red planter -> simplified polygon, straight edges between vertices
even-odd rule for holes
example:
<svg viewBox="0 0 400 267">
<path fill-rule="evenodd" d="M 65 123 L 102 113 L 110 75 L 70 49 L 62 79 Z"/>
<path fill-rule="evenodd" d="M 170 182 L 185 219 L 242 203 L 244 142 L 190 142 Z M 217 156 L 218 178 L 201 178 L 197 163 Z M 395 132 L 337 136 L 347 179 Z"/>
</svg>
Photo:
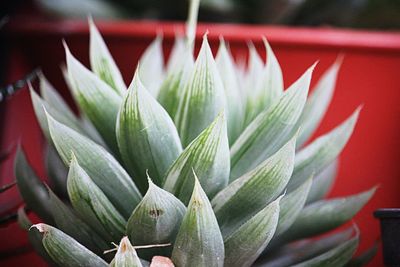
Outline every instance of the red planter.
<svg viewBox="0 0 400 267">
<path fill-rule="evenodd" d="M 355 193 L 379 184 L 380 188 L 367 206 L 356 216 L 355 221 L 360 227 L 362 234 L 361 250 L 365 249 L 379 238 L 379 226 L 377 221 L 372 218 L 372 211 L 380 207 L 399 207 L 400 169 L 400 104 L 400 34 L 328 29 L 312 29 L 216 24 L 200 24 L 198 30 L 198 42 L 203 33 L 208 29 L 210 43 L 215 50 L 218 44 L 218 38 L 221 34 L 230 44 L 234 56 L 247 55 L 246 41 L 252 40 L 261 53 L 265 55 L 261 39 L 262 34 L 267 36 L 282 66 L 286 86 L 298 78 L 307 67 L 319 59 L 313 80 L 314 83 L 321 74 L 335 59 L 339 53 L 345 53 L 345 58 L 339 77 L 333 102 L 324 121 L 318 131 L 317 135 L 324 133 L 345 119 L 360 104 L 364 105 L 359 122 L 349 143 L 342 154 L 339 176 L 331 196 L 337 196 Z M 49 79 L 65 97 L 70 98 L 63 82 L 59 66 L 64 60 L 64 52 L 60 39 L 65 38 L 73 54 L 87 65 L 88 58 L 89 37 L 87 23 L 83 21 L 66 21 L 65 22 L 30 20 L 12 22 L 7 31 L 11 49 L 10 76 L 40 66 Z M 163 31 L 165 52 L 169 52 L 177 29 L 183 29 L 183 24 L 136 21 L 117 21 L 113 22 L 98 22 L 97 24 L 122 72 L 127 83 L 132 77 L 136 63 L 140 55 L 158 31 Z M 35 167 L 42 173 L 42 166 L 39 129 L 33 118 L 32 108 L 26 91 L 14 97 L 7 105 L 1 138 L 1 148 L 5 147 L 20 134 L 28 155 Z M 382 261 L 380 254 L 370 266 L 380 266 Z M 1 238 L 13 235 L 9 232 Z"/>
</svg>

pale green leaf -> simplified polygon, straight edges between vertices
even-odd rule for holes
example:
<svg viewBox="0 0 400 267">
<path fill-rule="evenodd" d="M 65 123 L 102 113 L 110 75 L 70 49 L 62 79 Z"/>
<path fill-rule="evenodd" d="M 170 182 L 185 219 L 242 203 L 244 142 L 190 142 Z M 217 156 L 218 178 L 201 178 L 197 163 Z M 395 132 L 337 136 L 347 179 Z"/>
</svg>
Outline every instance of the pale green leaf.
<svg viewBox="0 0 400 267">
<path fill-rule="evenodd" d="M 230 162 L 229 155 L 229 150 L 225 116 L 221 112 L 211 125 L 207 128 L 191 143 L 187 147 L 176 160 L 168 171 L 165 180 L 164 189 L 172 193 L 180 199 L 183 203 L 187 204 L 194 186 L 194 178 L 191 171 L 194 170 L 198 176 L 201 184 L 208 196 L 211 198 L 227 185 L 229 177 Z"/>
<path fill-rule="evenodd" d="M 124 217 L 128 218 L 133 210 L 141 199 L 141 195 L 131 178 L 115 159 L 112 155 L 107 152 L 104 148 L 57 121 L 48 114 L 48 119 L 49 127 L 52 139 L 59 154 L 65 165 L 68 165 L 71 160 L 71 151 L 75 154 L 80 164 L 97 185 L 104 192 L 107 197 Z"/>
<path fill-rule="evenodd" d="M 364 251 L 359 255 L 350 260 L 345 266 L 346 267 L 360 267 L 365 266 L 369 263 L 370 263 L 373 258 L 374 258 L 378 251 L 378 242 L 374 242 L 376 243 L 374 244 L 366 250 Z"/>
<path fill-rule="evenodd" d="M 253 263 L 266 247 L 274 235 L 278 222 L 280 208 L 279 203 L 282 197 L 279 198 L 268 205 L 251 218 L 230 235 L 226 238 L 224 238 L 225 252 L 225 259 L 224 266 L 236 267 L 242 267 L 251 266 Z"/>
<path fill-rule="evenodd" d="M 243 94 L 245 97 L 246 111 L 247 109 L 247 102 L 253 92 L 260 82 L 260 78 L 262 74 L 264 66 L 264 63 L 252 42 L 248 42 L 248 67 L 246 72 L 245 69 L 246 64 L 243 60 L 244 71 L 243 87 Z M 245 118 L 245 127 L 251 122 L 251 120 Z M 247 114 L 244 115 L 247 116 Z"/>
<path fill-rule="evenodd" d="M 182 151 L 182 148 L 177 130 L 172 120 L 163 108 L 151 95 L 146 89 L 141 82 L 137 72 L 136 73 L 126 95 L 120 110 L 117 122 L 117 139 L 121 156 L 128 171 L 134 178 L 141 192 L 146 192 L 148 185 L 146 175 L 147 170 L 157 185 L 162 186 L 164 182 L 164 178 L 167 170 Z"/>
<path fill-rule="evenodd" d="M 172 255 L 172 259 L 175 265 L 180 266 L 213 267 L 215 266 L 222 267 L 224 263 L 224 245 L 221 233 L 219 229 L 218 223 L 213 211 L 210 203 L 198 180 L 196 179 L 191 199 L 188 206 L 187 211 L 184 217 L 174 245 Z"/>
<path fill-rule="evenodd" d="M 321 171 L 313 180 L 311 188 L 309 193 L 307 199 L 306 203 L 308 204 L 322 199 L 327 195 L 329 191 L 333 186 L 334 181 L 338 172 L 339 165 L 339 161 L 340 160 L 336 159 Z"/>
<path fill-rule="evenodd" d="M 168 59 L 166 70 L 167 73 L 170 73 L 177 69 L 181 64 L 181 63 L 184 59 L 185 52 L 187 49 L 187 45 L 186 41 L 184 37 L 178 33 L 176 33 L 174 43 Z"/>
<path fill-rule="evenodd" d="M 90 38 L 90 46 L 89 50 L 90 54 L 90 61 L 93 72 L 97 75 L 120 95 L 123 96 L 126 91 L 126 86 L 124 82 L 121 74 L 103 39 L 97 28 L 94 23 L 91 17 L 89 18 Z"/>
<path fill-rule="evenodd" d="M 86 266 L 107 267 L 107 263 L 98 256 L 86 248 L 74 239 L 56 228 L 46 224 L 40 223 L 32 226 L 32 232 L 36 229 L 41 233 L 42 237 L 42 243 L 44 247 L 49 255 L 59 266 L 68 267 Z"/>
<path fill-rule="evenodd" d="M 67 197 L 67 189 L 66 185 L 68 169 L 67 169 L 57 152 L 54 146 L 49 143 L 46 147 L 45 164 L 46 170 L 49 180 L 50 184 L 56 193 L 64 198 Z"/>
<path fill-rule="evenodd" d="M 127 237 L 123 237 L 121 240 L 120 244 L 119 244 L 117 252 L 114 258 L 110 264 L 110 267 L 141 267 L 143 266 L 137 254 L 135 249 L 132 245 Z"/>
<path fill-rule="evenodd" d="M 183 147 L 185 147 L 195 138 L 214 120 L 218 113 L 219 113 L 225 109 L 225 95 L 222 81 L 219 75 L 217 67 L 207 40 L 206 34 L 203 38 L 203 42 L 192 72 L 184 88 L 182 99 L 181 99 L 175 120 L 182 143 Z"/>
<path fill-rule="evenodd" d="M 67 185 L 69 197 L 73 207 L 84 221 L 94 229 L 95 229 L 98 234 L 108 241 L 115 241 L 120 240 L 125 232 L 125 228 L 126 222 L 122 215 L 118 212 L 98 186 L 94 183 L 85 171 L 80 166 L 74 155 L 72 155 L 68 176 Z"/>
<path fill-rule="evenodd" d="M 293 84 L 285 92 L 280 99 L 270 108 L 259 114 L 238 138 L 231 148 L 231 181 L 252 169 L 267 158 L 273 154 L 295 134 L 294 132 L 297 120 L 300 115 L 305 103 L 313 69 L 315 65 L 313 65 Z"/>
</svg>

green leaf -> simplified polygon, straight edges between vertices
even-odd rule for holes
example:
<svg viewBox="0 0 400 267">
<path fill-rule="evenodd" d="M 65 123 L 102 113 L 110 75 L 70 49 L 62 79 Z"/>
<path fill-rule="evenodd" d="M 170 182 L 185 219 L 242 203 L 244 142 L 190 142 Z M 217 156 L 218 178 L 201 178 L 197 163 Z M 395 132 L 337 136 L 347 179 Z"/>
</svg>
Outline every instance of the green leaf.
<svg viewBox="0 0 400 267">
<path fill-rule="evenodd" d="M 323 199 L 327 194 L 332 187 L 336 176 L 337 176 L 339 165 L 339 161 L 340 160 L 336 159 L 335 160 L 322 170 L 313 180 L 311 188 L 306 201 L 307 204 Z"/>
<path fill-rule="evenodd" d="M 186 212 L 186 208 L 181 201 L 171 194 L 155 185 L 149 178 L 149 188 L 146 194 L 133 212 L 128 221 L 127 228 L 127 233 L 130 239 L 136 245 L 160 244 L 173 243 L 178 232 L 183 217 Z M 148 249 L 141 251 L 140 255 L 144 258 L 150 258 L 154 255 L 170 255 L 171 249 L 167 248 L 168 249 Z"/>
<path fill-rule="evenodd" d="M 349 262 L 351 258 L 355 252 L 358 246 L 359 240 L 358 235 L 353 238 L 324 253 L 318 256 L 308 260 L 292 266 L 295 267 L 317 267 L 321 266 L 328 267 L 333 267 L 344 266 L 348 262 Z"/>
<path fill-rule="evenodd" d="M 230 164 L 229 155 L 229 149 L 225 117 L 221 112 L 211 125 L 202 132 L 181 154 L 168 171 L 165 180 L 164 189 L 172 193 L 180 199 L 184 204 L 188 204 L 194 183 L 194 178 L 192 174 L 192 169 L 196 172 L 200 180 L 202 186 L 210 199 L 228 184 Z"/>
<path fill-rule="evenodd" d="M 49 196 L 47 191 L 44 185 L 30 165 L 27 160 L 23 149 L 19 146 L 17 150 L 14 162 L 14 171 L 19 191 L 24 201 L 30 209 L 46 222 L 50 223 L 54 222 L 48 204 Z"/>
<path fill-rule="evenodd" d="M 376 186 L 368 191 L 358 194 L 342 198 L 338 198 L 318 201 L 307 206 L 303 209 L 292 226 L 280 237 L 284 240 L 295 240 L 320 234 L 333 229 L 343 224 L 351 219 L 370 199 L 376 190 Z"/>
<path fill-rule="evenodd" d="M 224 237 L 228 236 L 256 213 L 265 207 L 265 205 L 276 198 L 284 189 L 289 180 L 293 170 L 295 147 L 295 137 L 294 137 L 272 156 L 263 162 L 253 170 L 240 177 L 219 193 L 212 201 L 213 207 L 218 220 L 221 231 Z"/>
<path fill-rule="evenodd" d="M 224 262 L 224 245 L 221 233 L 215 216 L 210 203 L 198 180 L 196 178 L 192 196 L 188 206 L 187 211 L 184 217 L 175 242 L 172 254 L 172 260 L 176 266 L 214 267 L 215 266 L 222 267 Z"/>
<path fill-rule="evenodd" d="M 267 158 L 273 154 L 295 134 L 294 128 L 303 108 L 305 103 L 313 69 L 315 65 L 313 65 L 293 84 L 285 92 L 280 99 L 272 106 L 258 115 L 238 138 L 231 148 L 231 181 L 252 169 Z"/>
<path fill-rule="evenodd" d="M 72 209 L 63 202 L 48 188 L 50 198 L 48 203 L 53 217 L 57 227 L 65 233 L 76 239 L 80 243 L 89 249 L 97 254 L 100 254 L 110 246 L 95 232 L 84 222 L 80 219 Z"/>
<path fill-rule="evenodd" d="M 178 68 L 179 68 L 181 64 L 185 59 L 185 55 L 186 51 L 190 51 L 191 50 L 187 49 L 188 46 L 184 37 L 178 33 L 176 33 L 175 36 L 175 40 L 168 60 L 166 69 L 167 73 L 170 73 L 174 71 Z M 191 55 L 191 52 L 187 53 Z"/>
<path fill-rule="evenodd" d="M 282 197 L 281 197 L 271 203 L 242 225 L 224 240 L 225 250 L 225 259 L 224 266 L 239 267 L 251 266 L 253 263 L 266 247 L 274 235 L 278 223 L 279 213 L 279 203 Z"/>
<path fill-rule="evenodd" d="M 75 58 L 73 57 L 66 44 L 64 43 L 67 61 L 68 73 L 69 81 L 72 87 L 72 92 L 78 104 L 81 111 L 83 111 L 93 124 L 111 150 L 118 155 L 118 148 L 115 133 L 115 128 L 117 116 L 122 100 L 122 97 L 117 93 L 112 88 L 84 66 Z"/>
<path fill-rule="evenodd" d="M 154 182 L 159 186 L 163 185 L 166 172 L 173 162 L 179 155 L 182 152 L 182 148 L 177 130 L 172 120 L 163 108 L 150 94 L 144 87 L 136 73 L 130 86 L 128 92 L 120 110 L 117 122 L 117 139 L 121 155 L 126 167 L 131 175 L 135 177 L 135 181 L 143 193 L 147 190 L 147 185 L 146 170 L 148 170 L 150 176 L 154 178 Z"/>
<path fill-rule="evenodd" d="M 106 267 L 108 266 L 106 262 L 72 238 L 56 228 L 46 224 L 40 223 L 32 226 L 32 229 L 37 229 L 41 233 L 42 237 L 42 243 L 47 252 L 54 261 L 59 265 L 65 267 L 90 266 L 102 267 Z"/>
<path fill-rule="evenodd" d="M 336 158 L 344 148 L 349 139 L 352 134 L 360 112 L 360 106 L 350 117 L 337 127 L 326 134 L 318 138 L 297 153 L 296 152 L 295 166 L 291 180 L 288 186 L 288 190 L 291 191 L 306 180 L 311 174 L 320 172 Z"/>
<path fill-rule="evenodd" d="M 266 109 L 270 107 L 282 96 L 284 87 L 283 86 L 283 81 L 282 72 L 278 61 L 270 46 L 265 37 L 263 39 L 266 50 L 267 58 L 267 62 L 265 66 L 260 73 L 260 75 L 255 78 L 256 82 L 253 83 L 254 88 L 249 88 L 253 91 L 249 95 L 248 100 L 246 104 L 246 126 L 259 114 Z"/>
<path fill-rule="evenodd" d="M 143 266 L 137 254 L 135 249 L 132 245 L 127 237 L 123 237 L 121 240 L 120 244 L 119 244 L 117 252 L 114 258 L 110 264 L 110 267 L 141 267 Z"/>
<path fill-rule="evenodd" d="M 164 61 L 162 47 L 162 35 L 159 34 L 151 44 L 147 48 L 142 55 L 139 61 L 139 65 L 138 67 L 139 71 L 139 75 L 142 81 L 145 86 L 154 97 L 157 97 L 161 84 L 163 80 L 164 72 Z"/>
<path fill-rule="evenodd" d="M 245 67 L 246 65 L 245 59 L 243 64 L 244 66 L 244 74 L 243 87 L 244 91 L 243 93 L 245 97 L 246 110 L 247 112 L 247 103 L 252 93 L 257 87 L 260 82 L 260 78 L 262 75 L 264 64 L 259 54 L 254 46 L 253 42 L 248 42 L 248 68 L 246 73 Z M 245 126 L 247 126 L 252 120 L 245 118 Z M 252 117 L 247 114 L 245 114 L 245 117 Z"/>
<path fill-rule="evenodd" d="M 126 221 L 107 198 L 105 194 L 101 190 L 91 179 L 85 171 L 79 165 L 74 155 L 72 155 L 67 183 L 68 193 L 73 207 L 84 221 L 99 233 L 102 237 L 108 241 L 113 241 L 120 240 L 125 232 Z"/>
<path fill-rule="evenodd" d="M 126 172 L 114 158 L 102 147 L 52 118 L 49 114 L 48 119 L 49 127 L 52 139 L 59 154 L 65 165 L 68 165 L 71 160 L 71 151 L 75 154 L 80 164 L 97 185 L 105 194 L 110 201 L 125 218 L 128 218 L 133 210 L 141 199 L 141 195 L 132 180 Z"/>
<path fill-rule="evenodd" d="M 94 23 L 91 17 L 89 18 L 90 38 L 90 61 L 93 72 L 97 75 L 120 95 L 123 96 L 126 91 L 126 86 L 124 82 L 121 74 L 105 43 L 102 37 Z"/>
<path fill-rule="evenodd" d="M 216 62 L 219 73 L 222 80 L 225 91 L 226 98 L 226 102 L 229 103 L 226 110 L 227 114 L 228 136 L 230 146 L 237 138 L 240 134 L 242 130 L 243 126 L 244 114 L 242 97 L 239 90 L 239 83 L 234 65 L 233 59 L 229 52 L 223 39 L 221 39 L 220 44 L 216 58 Z"/>
<path fill-rule="evenodd" d="M 218 113 L 219 113 L 225 109 L 225 95 L 222 81 L 219 75 L 217 67 L 207 40 L 207 36 L 204 34 L 203 42 L 192 72 L 189 79 L 184 88 L 183 95 L 175 119 L 175 123 L 177 126 L 183 146 L 185 147 L 195 138 L 214 120 Z"/>
<path fill-rule="evenodd" d="M 375 244 L 363 252 L 358 256 L 349 261 L 345 266 L 346 267 L 361 267 L 366 265 L 374 258 L 378 251 L 378 243 L 376 242 Z"/>
<path fill-rule="evenodd" d="M 66 183 L 67 179 L 68 169 L 67 169 L 54 146 L 49 143 L 46 147 L 45 164 L 46 170 L 49 180 L 51 186 L 57 194 L 64 198 L 68 196 Z"/>
<path fill-rule="evenodd" d="M 329 69 L 325 71 L 312 91 L 307 101 L 303 111 L 297 123 L 301 130 L 299 136 L 297 146 L 298 148 L 304 145 L 305 142 L 310 138 L 317 128 L 325 115 L 333 96 L 337 78 L 337 75 L 343 60 L 341 55 L 336 61 Z"/>
</svg>

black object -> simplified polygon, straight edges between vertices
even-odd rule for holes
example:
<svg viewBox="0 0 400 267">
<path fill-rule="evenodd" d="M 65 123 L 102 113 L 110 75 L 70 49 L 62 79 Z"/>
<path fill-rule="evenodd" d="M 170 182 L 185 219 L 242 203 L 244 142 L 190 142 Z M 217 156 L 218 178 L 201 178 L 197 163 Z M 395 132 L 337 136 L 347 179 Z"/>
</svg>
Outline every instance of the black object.
<svg viewBox="0 0 400 267">
<path fill-rule="evenodd" d="M 385 209 L 379 209 L 374 212 L 374 216 L 380 220 L 383 251 L 384 265 L 390 267 L 400 267 L 400 208 L 389 208 Z"/>
</svg>

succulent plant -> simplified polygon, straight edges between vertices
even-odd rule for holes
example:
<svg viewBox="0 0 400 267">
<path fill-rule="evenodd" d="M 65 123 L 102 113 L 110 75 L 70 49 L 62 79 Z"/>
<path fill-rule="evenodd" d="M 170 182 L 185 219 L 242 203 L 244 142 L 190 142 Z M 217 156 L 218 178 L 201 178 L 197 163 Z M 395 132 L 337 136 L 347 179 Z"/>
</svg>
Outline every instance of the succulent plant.
<svg viewBox="0 0 400 267">
<path fill-rule="evenodd" d="M 53 190 L 43 184 L 30 166 L 22 150 L 18 151 L 15 162 L 17 184 L 27 206 L 43 219 L 43 223 L 32 224 L 22 208 L 19 212 L 20 225 L 29 230 L 29 237 L 36 251 L 52 264 L 59 266 L 133 266 L 147 266 L 154 256 L 164 256 L 177 266 L 303 266 L 343 266 L 351 261 L 358 245 L 359 231 L 348 230 L 316 240 L 312 238 L 298 245 L 294 241 L 311 238 L 335 229 L 351 219 L 373 195 L 375 188 L 355 195 L 332 199 L 323 199 L 333 182 L 338 166 L 338 156 L 351 136 L 359 114 L 359 108 L 339 126 L 308 144 L 306 143 L 317 128 L 326 111 L 332 97 L 341 57 L 326 71 L 307 99 L 314 64 L 285 91 L 279 63 L 265 38 L 267 60 L 265 65 L 254 47 L 250 46 L 249 68 L 244 71 L 235 63 L 226 44 L 222 38 L 216 58 L 212 53 L 205 33 L 196 61 L 193 55 L 193 46 L 196 8 L 189 19 L 187 39 L 178 36 L 167 65 L 164 70 L 161 37 L 157 37 L 141 57 L 131 84 L 127 88 L 115 63 L 94 23 L 90 20 L 90 55 L 91 71 L 79 62 L 65 45 L 67 67 L 64 73 L 73 97 L 81 113 L 81 118 L 76 116 L 44 76 L 40 75 L 40 96 L 31 88 L 32 103 L 39 123 L 48 142 L 47 164 Z M 302 251 L 301 256 L 293 256 L 294 251 Z"/>
</svg>

